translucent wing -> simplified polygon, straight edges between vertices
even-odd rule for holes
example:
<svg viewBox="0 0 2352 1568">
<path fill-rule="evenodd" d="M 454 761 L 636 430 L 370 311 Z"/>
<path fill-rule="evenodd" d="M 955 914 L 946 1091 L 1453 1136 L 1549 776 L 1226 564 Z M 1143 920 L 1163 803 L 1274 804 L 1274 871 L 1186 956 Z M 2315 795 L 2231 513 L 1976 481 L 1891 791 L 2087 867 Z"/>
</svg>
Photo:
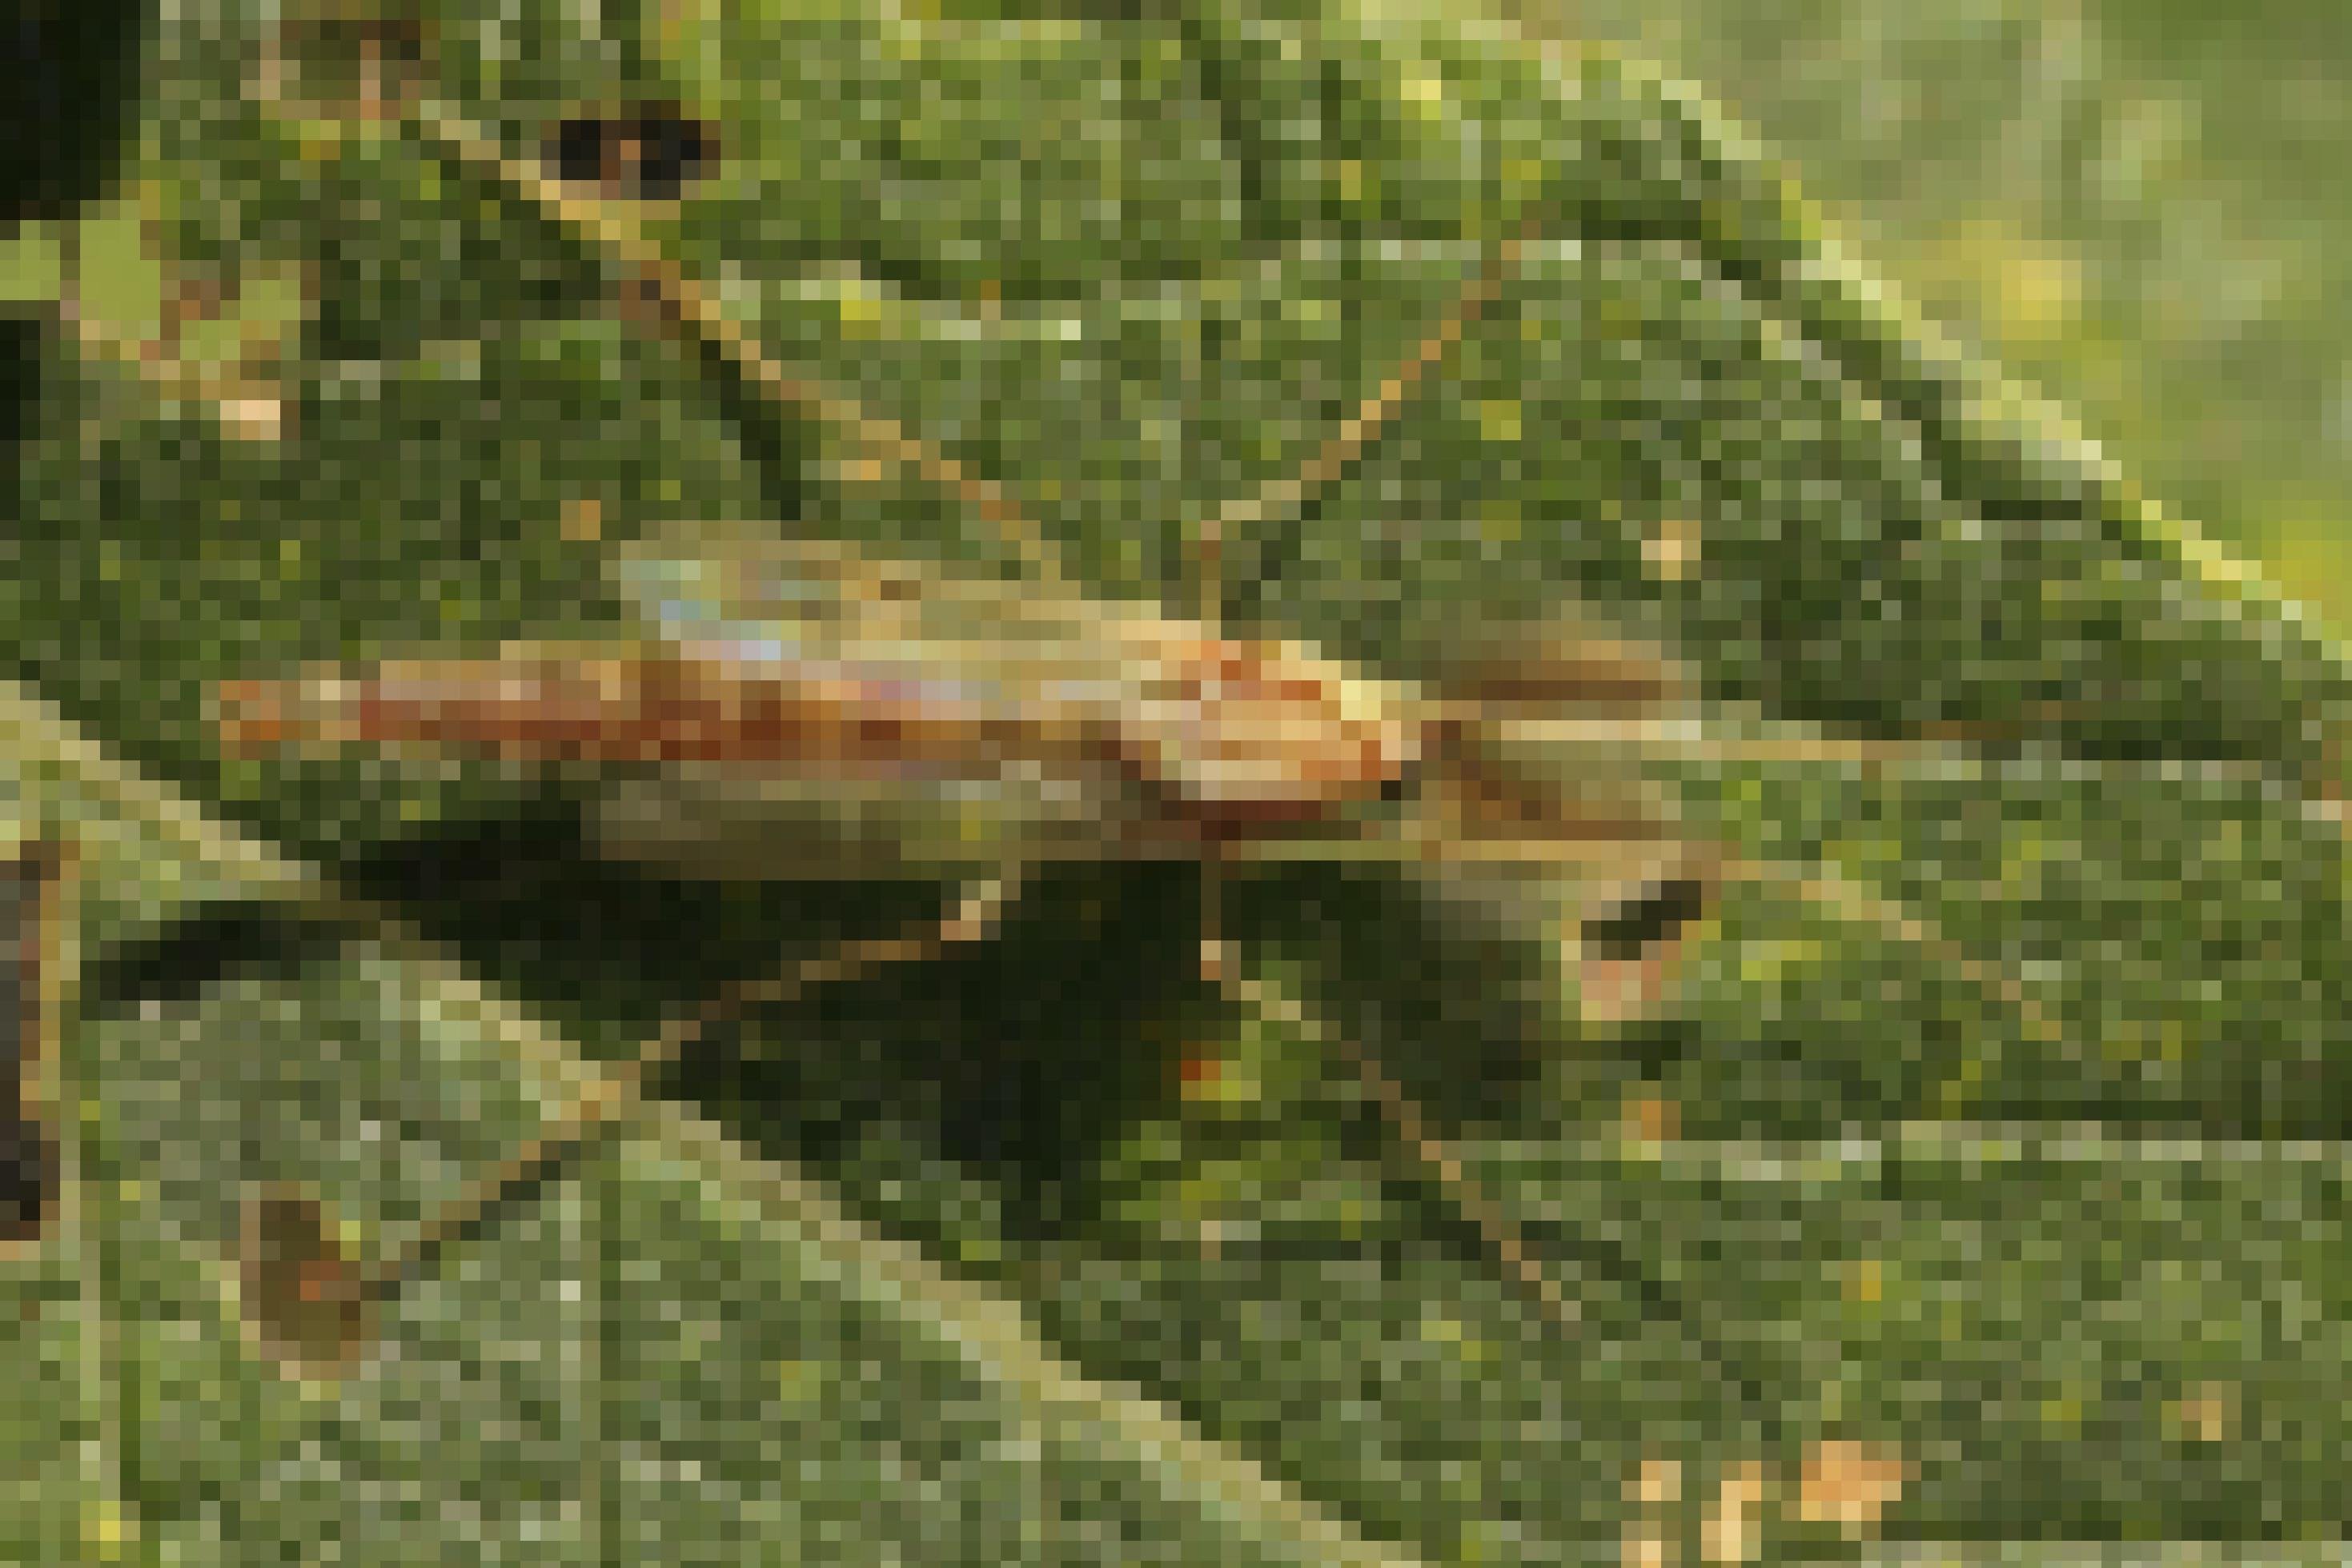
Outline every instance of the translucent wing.
<svg viewBox="0 0 2352 1568">
<path fill-rule="evenodd" d="M 875 710 L 966 714 L 982 728 L 1100 732 L 1131 697 L 1134 678 L 1104 639 L 1087 640 L 1078 613 L 1027 597 L 1011 586 L 949 575 L 908 562 L 871 558 L 837 540 L 793 540 L 740 525 L 676 525 L 615 556 L 615 583 L 659 643 L 686 659 L 737 672 L 745 677 L 834 690 Z M 976 752 L 963 760 L 976 771 L 995 761 Z"/>
<path fill-rule="evenodd" d="M 617 559 L 618 585 L 660 637 L 688 656 L 864 694 L 875 705 L 965 715 L 969 730 L 1010 742 L 982 761 L 1053 767 L 1108 764 L 1194 821 L 1223 830 L 1319 818 L 1393 786 L 1417 760 L 1419 735 L 1408 694 L 1288 643 L 1227 640 L 1148 606 L 1105 601 L 867 555 L 838 540 L 791 540 L 737 527 L 704 526 L 669 529 Z"/>
</svg>

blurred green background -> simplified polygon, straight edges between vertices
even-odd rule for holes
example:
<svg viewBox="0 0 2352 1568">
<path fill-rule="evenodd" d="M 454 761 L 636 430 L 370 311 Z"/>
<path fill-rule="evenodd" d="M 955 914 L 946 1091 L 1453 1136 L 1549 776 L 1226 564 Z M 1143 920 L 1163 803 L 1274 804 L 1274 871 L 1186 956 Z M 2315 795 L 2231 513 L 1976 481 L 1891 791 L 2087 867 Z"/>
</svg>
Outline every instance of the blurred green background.
<svg viewBox="0 0 2352 1568">
<path fill-rule="evenodd" d="M 2352 137 L 2352 7 L 2278 0 L 2221 5 L 2182 0 L 1513 0 L 1525 25 L 1540 36 L 1612 39 L 1698 84 L 1786 162 L 1860 261 L 1886 276 L 1925 315 L 2077 413 L 2084 431 L 2168 509 L 2249 550 L 2339 633 L 2352 625 L 2352 200 L 2338 174 Z"/>
</svg>

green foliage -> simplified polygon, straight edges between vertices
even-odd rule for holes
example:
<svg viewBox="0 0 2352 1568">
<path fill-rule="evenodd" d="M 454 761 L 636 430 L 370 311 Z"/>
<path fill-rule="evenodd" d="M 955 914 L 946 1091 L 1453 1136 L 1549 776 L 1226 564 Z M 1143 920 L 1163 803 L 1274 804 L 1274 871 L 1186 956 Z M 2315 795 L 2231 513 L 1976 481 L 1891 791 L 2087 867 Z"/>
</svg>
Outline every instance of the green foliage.
<svg viewBox="0 0 2352 1568">
<path fill-rule="evenodd" d="M 768 353 L 1017 493 L 1087 587 L 1185 601 L 1189 528 L 1298 470 L 1413 353 L 1506 241 L 1525 238 L 1493 301 L 1335 482 L 1233 537 L 1225 613 L 1409 675 L 1465 628 L 1589 601 L 1671 641 L 1717 698 L 1876 738 L 1964 725 L 1998 737 L 1952 766 L 1689 768 L 1671 781 L 1741 855 L 1863 888 L 1941 934 L 1923 944 L 1769 880 L 1734 889 L 1696 936 L 1679 1006 L 1618 1032 L 1574 1028 L 1546 921 L 1467 919 L 1392 870 L 1304 866 L 1235 881 L 1224 919 L 1248 966 L 1381 1054 L 1583 1309 L 1573 1332 L 1541 1314 L 1309 1030 L 1227 1008 L 1202 985 L 1192 868 L 1077 868 L 1041 878 L 993 946 L 774 1008 L 682 1062 L 659 1098 L 387 1310 L 381 1348 L 340 1385 L 286 1381 L 241 1326 L 233 1249 L 252 1184 L 305 1182 L 374 1258 L 562 1111 L 593 1068 L 730 979 L 929 910 L 934 889 L 716 890 L 584 865 L 572 782 L 355 757 L 225 760 L 205 722 L 214 680 L 609 625 L 603 551 L 671 518 L 733 517 L 948 560 L 1010 557 L 969 507 L 623 320 L 624 266 L 414 131 L 274 115 L 247 87 L 268 27 L 245 11 L 187 4 L 166 30 L 141 177 L 172 267 L 307 281 L 268 441 L 95 350 L 63 350 L 22 466 L 0 633 L 28 691 L 0 712 L 14 814 L 87 840 L 81 1012 L 62 1052 L 79 1179 L 53 1247 L 10 1268 L 0 1366 L 71 1406 L 62 1419 L 1 1415 L 0 1542 L 21 1554 L 246 1562 L 340 1539 L 344 1560 L 1549 1561 L 1616 1553 L 1643 1459 L 1681 1458 L 1694 1500 L 1758 1460 L 1792 1476 L 1824 1440 L 1887 1444 L 1916 1468 L 1879 1531 L 1908 1540 L 2341 1534 L 2343 1183 L 2306 1145 L 2341 1124 L 2345 862 L 2339 830 L 2307 814 L 2347 696 L 2339 653 L 1820 247 L 1811 212 L 1695 99 L 1605 52 L 1545 57 L 1507 33 L 1387 8 L 1192 5 L 1144 19 L 929 20 L 863 6 L 650 5 L 626 49 L 582 37 L 572 5 L 436 4 L 431 90 L 522 157 L 579 97 L 667 94 L 718 124 L 725 167 L 647 228 Z M 431 941 L 292 941 L 330 876 L 387 898 Z M 1623 1105 L 1677 1105 L 1685 1141 L 1627 1141 Z M 1764 1549 L 1796 1557 L 1845 1544 L 1780 1512 Z M 1695 527 L 1696 571 L 1646 568 L 1647 540 Z M 1981 981 L 2017 975 L 2055 1035 Z"/>
</svg>

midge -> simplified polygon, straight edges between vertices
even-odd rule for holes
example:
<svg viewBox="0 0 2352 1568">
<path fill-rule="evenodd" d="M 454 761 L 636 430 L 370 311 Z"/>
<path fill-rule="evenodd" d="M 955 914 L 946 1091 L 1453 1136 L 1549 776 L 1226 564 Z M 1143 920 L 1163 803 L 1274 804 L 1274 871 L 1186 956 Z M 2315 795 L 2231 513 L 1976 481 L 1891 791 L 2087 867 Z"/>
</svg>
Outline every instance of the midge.
<svg viewBox="0 0 2352 1568">
<path fill-rule="evenodd" d="M 740 528 L 670 528 L 613 559 L 617 585 L 639 621 L 635 634 L 599 643 L 509 645 L 488 659 L 416 659 L 222 685 L 213 701 L 229 750 L 352 745 L 485 756 L 518 765 L 586 768 L 604 789 L 595 828 L 601 852 L 718 877 L 810 878 L 909 874 L 965 880 L 960 908 L 927 935 L 856 942 L 714 998 L 664 1028 L 621 1075 L 485 1176 L 402 1252 L 366 1265 L 341 1257 L 307 1197 L 257 1197 L 244 1244 L 262 1337 L 298 1367 L 342 1366 L 366 1343 L 368 1313 L 533 1176 L 565 1159 L 706 1028 L 749 1007 L 987 938 L 1026 866 L 1055 859 L 1180 858 L 1216 873 L 1234 862 L 1328 859 L 1388 861 L 1556 946 L 1567 1002 L 1588 1025 L 1619 1023 L 1667 996 L 1682 931 L 1736 861 L 1683 834 L 1648 760 L 1681 749 L 1731 755 L 1757 743 L 1697 727 L 1675 662 L 1639 644 L 1560 629 L 1474 640 L 1425 685 L 1374 678 L 1294 642 L 1239 637 L 1152 608 L 872 557 L 839 541 L 786 541 Z M 1231 962 L 1213 914 L 1202 930 L 1202 974 L 1241 1004 L 1348 1055 L 1392 1129 L 1482 1233 L 1492 1255 L 1563 1324 L 1578 1312 L 1378 1061 Z M 1819 750 L 1811 737 L 1759 744 Z"/>
<path fill-rule="evenodd" d="M 669 528 L 614 558 L 615 581 L 641 623 L 636 635 L 597 644 L 511 644 L 488 659 L 420 659 L 224 684 L 215 694 L 221 736 L 231 750 L 360 744 L 593 769 L 604 783 L 596 826 L 604 852 L 718 877 L 814 878 L 929 873 L 1056 859 L 1393 859 L 1453 888 L 1522 908 L 1529 887 L 1568 888 L 1561 938 L 1586 1018 L 1612 1019 L 1654 1001 L 1664 973 L 1654 964 L 1727 867 L 1722 855 L 1685 837 L 1645 762 L 1666 754 L 1822 753 L 1819 738 L 1739 737 L 1717 721 L 1700 728 L 1682 670 L 1659 650 L 1578 630 L 1478 640 L 1426 685 L 1376 678 L 1295 642 L 1238 637 L 1149 608 L 875 557 L 838 541 L 784 541 L 740 526 Z"/>
</svg>

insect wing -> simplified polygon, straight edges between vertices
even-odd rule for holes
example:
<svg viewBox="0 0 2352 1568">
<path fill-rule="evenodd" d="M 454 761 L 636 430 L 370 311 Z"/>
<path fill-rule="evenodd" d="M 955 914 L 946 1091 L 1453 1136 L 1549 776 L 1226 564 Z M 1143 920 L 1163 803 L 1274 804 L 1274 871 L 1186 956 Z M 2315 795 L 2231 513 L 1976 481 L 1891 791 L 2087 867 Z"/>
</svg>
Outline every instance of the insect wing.
<svg viewBox="0 0 2352 1568">
<path fill-rule="evenodd" d="M 1016 588 L 940 572 L 910 562 L 876 559 L 835 540 L 790 540 L 726 525 L 670 529 L 615 558 L 616 586 L 655 637 L 679 655 L 799 686 L 832 688 L 877 710 L 961 716 L 974 727 L 1003 737 L 1064 736 L 1102 727 L 1133 700 L 1135 681 L 1116 642 L 1085 637 L 1086 612 Z"/>
<path fill-rule="evenodd" d="M 839 541 L 793 541 L 706 527 L 623 556 L 620 586 L 656 633 L 698 658 L 764 665 L 784 679 L 834 681 L 877 702 L 928 714 L 963 713 L 975 731 L 1000 737 L 998 761 L 1082 770 L 1106 765 L 1198 824 L 1224 831 L 1318 820 L 1382 790 L 1412 767 L 1420 743 L 1409 694 L 1288 643 L 1233 641 L 1145 605 L 1113 602 L 866 555 Z"/>
<path fill-rule="evenodd" d="M 677 525 L 617 554 L 613 568 L 617 591 L 664 653 L 801 690 L 824 690 L 879 731 L 908 739 L 920 731 L 963 739 L 842 767 L 778 762 L 675 767 L 618 782 L 605 796 L 599 826 L 606 852 L 723 877 L 921 875 L 1034 856 L 1101 857 L 1108 841 L 1142 826 L 1149 814 L 1119 772 L 1110 736 L 1133 691 L 1116 649 L 1072 634 L 1081 617 L 1053 614 L 1037 597 L 895 560 L 876 559 L 835 540 L 794 540 L 731 525 Z"/>
</svg>

